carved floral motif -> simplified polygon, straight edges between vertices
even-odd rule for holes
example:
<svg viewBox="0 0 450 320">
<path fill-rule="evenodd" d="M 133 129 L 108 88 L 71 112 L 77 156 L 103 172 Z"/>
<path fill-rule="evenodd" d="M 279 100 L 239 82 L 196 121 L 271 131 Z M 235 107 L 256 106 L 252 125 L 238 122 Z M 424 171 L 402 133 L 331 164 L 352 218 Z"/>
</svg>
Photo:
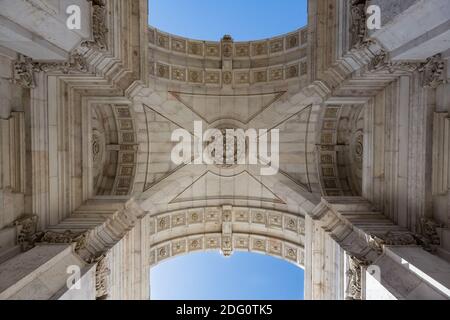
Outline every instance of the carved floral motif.
<svg viewBox="0 0 450 320">
<path fill-rule="evenodd" d="M 445 66 L 445 62 L 442 58 L 441 54 L 434 55 L 436 56 L 428 58 L 426 62 L 417 69 L 422 73 L 422 83 L 423 87 L 428 88 L 437 88 L 441 84 L 445 82 L 444 76 Z"/>
<path fill-rule="evenodd" d="M 348 278 L 347 291 L 347 300 L 362 300 L 362 282 L 361 284 L 362 278 L 362 273 L 364 268 L 370 265 L 369 261 L 362 257 L 350 256 L 349 259 L 349 266 L 348 270 L 346 274 Z"/>
<path fill-rule="evenodd" d="M 80 72 L 84 73 L 88 71 L 88 68 L 86 60 L 83 55 L 75 51 L 69 57 L 68 61 L 62 62 L 45 62 L 33 61 L 30 57 L 21 56 L 14 64 L 14 81 L 25 88 L 35 88 L 34 72 L 62 72 L 63 74 L 67 74 L 71 72 Z"/>
<path fill-rule="evenodd" d="M 97 49 L 102 51 L 107 50 L 107 35 L 109 31 L 106 25 L 106 4 L 104 0 L 89 0 L 92 4 L 92 26 L 93 40 L 85 41 L 81 44 L 84 47 L 91 49 Z"/>
</svg>

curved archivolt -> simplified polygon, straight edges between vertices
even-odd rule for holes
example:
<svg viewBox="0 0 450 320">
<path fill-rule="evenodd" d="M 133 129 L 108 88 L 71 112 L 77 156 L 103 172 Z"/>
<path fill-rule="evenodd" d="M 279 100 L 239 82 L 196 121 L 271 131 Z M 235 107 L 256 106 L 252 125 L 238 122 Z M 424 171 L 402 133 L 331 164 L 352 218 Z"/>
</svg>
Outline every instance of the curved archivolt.
<svg viewBox="0 0 450 320">
<path fill-rule="evenodd" d="M 151 217 L 147 217 L 150 230 L 150 265 L 153 266 L 168 259 L 193 252 L 213 250 L 220 250 L 225 256 L 229 256 L 235 251 L 246 251 L 265 254 L 284 259 L 301 267 L 304 267 L 304 248 L 305 226 L 304 217 L 278 211 L 256 208 L 223 206 L 224 207 L 214 207 L 198 208 L 171 212 Z"/>
</svg>

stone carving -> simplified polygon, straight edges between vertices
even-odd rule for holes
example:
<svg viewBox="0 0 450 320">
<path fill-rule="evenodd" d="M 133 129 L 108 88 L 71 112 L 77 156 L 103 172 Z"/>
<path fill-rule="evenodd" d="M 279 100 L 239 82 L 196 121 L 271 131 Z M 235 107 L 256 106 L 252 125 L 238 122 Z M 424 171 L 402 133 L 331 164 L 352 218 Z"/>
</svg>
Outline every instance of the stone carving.
<svg viewBox="0 0 450 320">
<path fill-rule="evenodd" d="M 233 55 L 233 40 L 231 36 L 229 35 L 224 35 L 224 36 L 222 39 L 222 53 L 224 58 L 231 58 Z"/>
<path fill-rule="evenodd" d="M 30 216 L 25 216 L 15 221 L 13 224 L 17 229 L 17 242 L 20 246 L 22 252 L 28 251 L 34 247 L 35 237 L 37 230 L 38 217 L 35 215 L 28 215 Z"/>
<path fill-rule="evenodd" d="M 372 72 L 379 71 L 383 71 L 387 70 L 389 73 L 393 73 L 397 71 L 409 72 L 413 72 L 419 69 L 421 65 L 420 63 L 405 61 L 390 61 L 388 53 L 383 49 L 378 53 L 374 57 L 368 65 L 368 70 Z"/>
<path fill-rule="evenodd" d="M 35 88 L 34 72 L 33 68 L 32 59 L 24 56 L 20 56 L 19 60 L 15 62 L 14 67 L 14 82 L 19 85 L 25 88 Z"/>
<path fill-rule="evenodd" d="M 423 87 L 428 88 L 437 88 L 441 84 L 445 83 L 444 75 L 445 73 L 445 62 L 442 58 L 441 53 L 427 59 L 427 61 L 418 68 L 418 71 L 422 73 L 422 83 Z"/>
<path fill-rule="evenodd" d="M 363 45 L 365 41 L 366 33 L 366 0 L 351 0 L 350 7 L 350 11 L 351 21 L 350 25 L 351 41 L 351 47 L 357 48 Z"/>
<path fill-rule="evenodd" d="M 70 231 L 71 230 L 67 230 L 63 232 L 48 231 L 39 233 L 36 236 L 35 243 L 39 243 L 62 244 L 70 244 L 75 243 L 75 252 L 78 254 L 84 249 L 86 248 L 89 235 L 89 231 L 85 232 L 78 233 Z"/>
<path fill-rule="evenodd" d="M 362 300 L 362 273 L 364 268 L 371 264 L 369 261 L 362 257 L 350 256 L 349 259 L 349 267 L 346 275 L 348 279 L 347 288 L 347 300 Z"/>
<path fill-rule="evenodd" d="M 368 245 L 373 249 L 379 254 L 383 253 L 384 246 L 392 246 L 413 245 L 417 245 L 418 243 L 417 239 L 412 233 L 408 232 L 394 232 L 390 231 L 382 235 L 371 235 L 369 238 Z"/>
<path fill-rule="evenodd" d="M 227 257 L 232 255 L 233 251 L 232 244 L 232 237 L 230 236 L 223 236 L 222 239 L 222 249 L 221 251 L 223 255 Z"/>
<path fill-rule="evenodd" d="M 109 31 L 106 25 L 106 4 L 104 0 L 89 0 L 92 4 L 92 11 L 93 9 L 92 18 L 92 24 L 93 40 L 85 41 L 80 46 L 92 49 L 97 49 L 101 51 L 107 50 L 107 35 Z"/>
<path fill-rule="evenodd" d="M 97 259 L 96 274 L 96 300 L 105 300 L 109 297 L 110 291 L 109 283 L 109 279 L 111 272 L 109 266 L 109 261 L 108 259 L 104 254 Z"/>
<path fill-rule="evenodd" d="M 88 71 L 88 68 L 86 60 L 83 55 L 75 51 L 70 56 L 68 61 L 64 62 L 43 62 L 33 61 L 30 57 L 20 56 L 19 59 L 14 64 L 14 78 L 15 82 L 25 88 L 35 88 L 34 72 L 61 72 L 66 75 L 70 72 L 80 72 L 84 73 Z"/>
<path fill-rule="evenodd" d="M 22 253 L 29 250 L 39 243 L 60 244 L 70 244 L 75 243 L 75 251 L 78 255 L 84 249 L 86 249 L 88 238 L 90 233 L 89 231 L 85 232 L 77 233 L 68 230 L 64 232 L 49 231 L 37 232 L 37 227 L 38 217 L 34 215 L 25 216 L 15 221 L 12 226 L 16 226 L 18 228 L 17 233 L 17 241 L 21 248 Z M 86 260 L 90 263 L 89 259 Z"/>
<path fill-rule="evenodd" d="M 422 218 L 420 222 L 421 234 L 422 238 L 421 239 L 422 244 L 425 250 L 432 252 L 434 252 L 436 249 L 441 243 L 441 242 L 437 229 L 438 228 L 442 227 L 443 226 L 437 223 L 432 219 L 428 218 Z"/>
</svg>

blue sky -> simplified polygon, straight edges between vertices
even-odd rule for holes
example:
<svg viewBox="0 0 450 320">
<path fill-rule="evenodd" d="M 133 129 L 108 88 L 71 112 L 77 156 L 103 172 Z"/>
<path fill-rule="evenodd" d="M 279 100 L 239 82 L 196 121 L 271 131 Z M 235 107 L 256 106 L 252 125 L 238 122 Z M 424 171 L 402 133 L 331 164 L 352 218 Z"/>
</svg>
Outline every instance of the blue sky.
<svg viewBox="0 0 450 320">
<path fill-rule="evenodd" d="M 262 39 L 290 32 L 306 25 L 307 21 L 307 0 L 227 0 L 223 1 L 215 0 L 149 0 L 149 23 L 157 28 L 167 32 L 194 39 L 219 41 L 225 34 L 231 34 L 235 41 L 242 41 Z"/>
<path fill-rule="evenodd" d="M 217 252 L 191 254 L 167 261 L 153 268 L 151 272 L 152 299 L 186 299 L 190 300 L 207 299 L 243 300 L 254 299 L 286 299 L 290 300 L 303 298 L 303 270 L 285 261 L 267 256 L 249 253 L 237 253 L 226 259 Z M 231 34 L 235 41 L 242 41 L 262 39 L 290 32 L 306 25 L 307 21 L 307 0 L 302 0 L 149 0 L 149 24 L 164 31 L 189 38 L 218 41 L 226 34 Z"/>
<path fill-rule="evenodd" d="M 293 300 L 303 300 L 303 286 L 304 270 L 286 261 L 273 257 L 255 253 L 237 252 L 230 257 L 224 257 L 218 252 L 206 252 L 204 253 L 193 253 L 166 261 L 151 269 L 151 299 L 156 300 Z"/>
</svg>

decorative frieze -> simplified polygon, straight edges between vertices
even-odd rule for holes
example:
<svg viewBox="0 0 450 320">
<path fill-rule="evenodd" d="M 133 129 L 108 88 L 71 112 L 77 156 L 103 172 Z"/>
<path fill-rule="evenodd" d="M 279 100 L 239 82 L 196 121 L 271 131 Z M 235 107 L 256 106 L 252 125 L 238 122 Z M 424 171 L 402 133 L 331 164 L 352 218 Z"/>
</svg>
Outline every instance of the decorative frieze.
<svg viewBox="0 0 450 320">
<path fill-rule="evenodd" d="M 304 264 L 303 243 L 303 237 L 305 233 L 305 223 L 304 218 L 289 214 L 276 211 L 257 208 L 235 207 L 226 205 L 219 207 L 211 207 L 176 211 L 149 218 L 149 228 L 150 242 L 157 244 L 151 248 L 150 256 L 152 265 L 171 257 L 188 252 L 202 250 L 219 250 L 225 257 L 233 254 L 234 250 L 240 250 L 260 252 L 284 258 L 288 261 L 302 265 Z M 239 233 L 239 230 L 244 230 L 249 228 L 252 230 L 251 234 Z M 294 236 L 298 241 L 291 241 Z"/>
<path fill-rule="evenodd" d="M 34 88 L 36 84 L 35 85 L 34 72 L 56 72 L 66 74 L 73 72 L 82 73 L 88 72 L 88 67 L 87 62 L 83 55 L 75 51 L 69 57 L 68 61 L 62 62 L 45 62 L 33 61 L 30 57 L 20 56 L 18 61 L 14 62 L 14 78 L 15 82 L 25 88 Z"/>
<path fill-rule="evenodd" d="M 89 237 L 90 232 L 86 231 L 87 232 L 73 232 L 69 230 L 63 231 L 65 232 L 48 231 L 37 233 L 35 239 L 35 244 L 39 243 L 54 244 L 75 244 L 75 251 L 78 255 L 82 250 L 86 249 L 87 241 Z"/>
</svg>

